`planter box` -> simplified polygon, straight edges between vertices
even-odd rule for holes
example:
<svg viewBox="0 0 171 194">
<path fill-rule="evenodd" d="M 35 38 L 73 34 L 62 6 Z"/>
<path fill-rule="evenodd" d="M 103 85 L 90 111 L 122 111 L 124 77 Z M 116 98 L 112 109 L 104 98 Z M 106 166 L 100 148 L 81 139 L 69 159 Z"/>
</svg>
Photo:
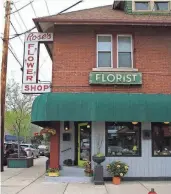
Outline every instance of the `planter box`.
<svg viewBox="0 0 171 194">
<path fill-rule="evenodd" d="M 48 175 L 50 177 L 58 177 L 59 176 L 59 172 L 53 173 L 54 172 L 49 172 Z"/>
<path fill-rule="evenodd" d="M 33 166 L 33 158 L 31 157 L 27 158 L 29 157 L 25 158 L 24 157 L 22 158 L 8 158 L 7 160 L 7 164 L 8 168 L 28 168 Z"/>
</svg>

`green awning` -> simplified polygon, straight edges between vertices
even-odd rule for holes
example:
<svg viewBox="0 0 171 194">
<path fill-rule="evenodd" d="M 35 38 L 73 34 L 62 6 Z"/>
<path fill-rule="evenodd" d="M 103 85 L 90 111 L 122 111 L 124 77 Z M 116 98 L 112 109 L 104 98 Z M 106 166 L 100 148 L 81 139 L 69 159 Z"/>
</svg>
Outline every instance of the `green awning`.
<svg viewBox="0 0 171 194">
<path fill-rule="evenodd" d="M 32 123 L 42 125 L 47 122 L 52 121 L 108 121 L 129 122 L 133 121 L 146 122 L 160 122 L 171 121 L 171 95 L 155 94 L 142 94 L 106 93 L 49 93 L 38 96 L 35 100 L 32 107 Z"/>
</svg>

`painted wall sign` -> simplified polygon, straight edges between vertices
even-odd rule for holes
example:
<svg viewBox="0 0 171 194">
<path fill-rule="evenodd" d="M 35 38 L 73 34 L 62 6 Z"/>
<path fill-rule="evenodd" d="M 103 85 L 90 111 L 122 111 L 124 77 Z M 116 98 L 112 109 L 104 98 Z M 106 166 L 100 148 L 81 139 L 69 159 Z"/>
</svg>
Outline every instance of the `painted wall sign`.
<svg viewBox="0 0 171 194">
<path fill-rule="evenodd" d="M 51 92 L 51 87 L 50 83 L 37 83 L 35 84 L 23 84 L 22 87 L 22 93 L 23 93 L 27 94 L 25 93 L 34 94 L 39 94 L 44 93 Z"/>
<path fill-rule="evenodd" d="M 25 45 L 25 53 L 24 60 L 23 77 L 23 83 L 36 83 L 37 81 L 38 62 L 38 53 L 39 47 L 38 42 L 26 42 Z"/>
<path fill-rule="evenodd" d="M 45 33 L 34 32 L 30 33 L 27 33 L 25 36 L 25 42 L 49 42 L 53 41 L 53 33 Z"/>
<path fill-rule="evenodd" d="M 142 73 L 132 72 L 92 72 L 90 73 L 89 82 L 91 84 L 99 84 L 110 85 L 111 84 L 116 85 L 114 84 L 123 85 L 141 85 L 142 83 Z"/>
</svg>

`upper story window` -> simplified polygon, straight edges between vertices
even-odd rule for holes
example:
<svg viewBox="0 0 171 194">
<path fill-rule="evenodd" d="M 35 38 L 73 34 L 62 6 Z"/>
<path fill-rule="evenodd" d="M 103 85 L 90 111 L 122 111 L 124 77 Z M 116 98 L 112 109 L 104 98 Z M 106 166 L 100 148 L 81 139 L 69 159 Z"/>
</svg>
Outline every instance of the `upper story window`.
<svg viewBox="0 0 171 194">
<path fill-rule="evenodd" d="M 151 9 L 150 8 L 150 3 L 149 2 L 145 2 L 141 1 L 143 2 L 135 2 L 135 10 L 141 11 L 142 9 L 142 11 L 147 10 Z"/>
<path fill-rule="evenodd" d="M 133 66 L 132 48 L 132 36 L 128 35 L 118 35 L 118 42 L 117 40 L 118 44 L 118 67 L 125 68 L 125 67 L 128 68 L 132 68 Z"/>
<path fill-rule="evenodd" d="M 97 67 L 112 67 L 112 35 L 98 35 L 97 38 Z"/>
<path fill-rule="evenodd" d="M 169 9 L 169 2 L 154 2 L 154 10 L 159 11 L 168 11 Z"/>
</svg>

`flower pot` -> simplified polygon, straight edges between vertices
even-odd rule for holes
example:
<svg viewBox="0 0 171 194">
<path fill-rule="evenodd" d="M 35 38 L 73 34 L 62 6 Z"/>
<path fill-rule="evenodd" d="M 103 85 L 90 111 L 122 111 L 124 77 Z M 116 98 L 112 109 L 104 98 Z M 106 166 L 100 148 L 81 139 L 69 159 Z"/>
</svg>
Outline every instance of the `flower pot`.
<svg viewBox="0 0 171 194">
<path fill-rule="evenodd" d="M 92 157 L 92 158 L 95 163 L 100 164 L 105 161 L 105 156 L 99 156 L 101 157 L 95 156 Z"/>
<path fill-rule="evenodd" d="M 119 177 L 113 177 L 112 180 L 113 184 L 118 185 L 120 184 L 121 180 L 121 178 Z"/>
<path fill-rule="evenodd" d="M 49 172 L 48 175 L 50 177 L 58 177 L 59 176 L 59 172 Z"/>
</svg>

